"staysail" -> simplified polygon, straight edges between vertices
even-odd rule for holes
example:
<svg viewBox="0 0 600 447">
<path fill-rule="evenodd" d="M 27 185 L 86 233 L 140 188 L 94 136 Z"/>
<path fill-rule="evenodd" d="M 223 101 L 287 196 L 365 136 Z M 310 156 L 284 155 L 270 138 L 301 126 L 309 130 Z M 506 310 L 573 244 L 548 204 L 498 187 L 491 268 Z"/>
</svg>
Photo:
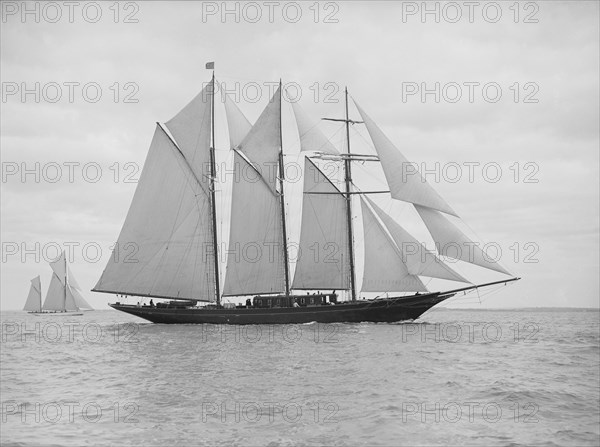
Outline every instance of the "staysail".
<svg viewBox="0 0 600 447">
<path fill-rule="evenodd" d="M 417 275 L 468 283 L 467 279 L 457 273 L 442 261 L 433 253 L 429 251 L 397 222 L 366 196 L 368 203 L 387 228 L 397 247 L 402 254 L 409 273 L 413 275 Z"/>
<path fill-rule="evenodd" d="M 359 105 L 354 101 L 357 108 L 366 126 L 374 146 L 381 161 L 382 167 L 393 198 L 414 204 L 425 206 L 456 216 L 455 212 L 446 202 L 426 181 L 389 139 Z"/>
<path fill-rule="evenodd" d="M 32 279 L 28 296 L 23 310 L 31 312 L 41 312 L 42 308 L 41 289 L 41 283 L 40 276 L 36 276 L 38 277 Z"/>
<path fill-rule="evenodd" d="M 509 275 L 511 274 L 498 264 L 495 260 L 488 258 L 478 245 L 469 238 L 457 227 L 439 212 L 428 208 L 415 205 L 415 208 L 421 217 L 433 238 L 436 244 L 439 254 L 470 263 L 505 274 Z"/>
<path fill-rule="evenodd" d="M 403 259 L 402 254 L 395 245 L 394 241 L 369 207 L 362 195 L 361 200 L 364 234 L 364 244 L 365 256 L 363 281 L 361 291 L 366 292 L 427 292 L 426 288 L 417 275 L 411 275 Z"/>
<path fill-rule="evenodd" d="M 313 162 L 305 157 L 304 182 L 304 190 L 301 227 L 298 256 L 292 289 L 338 289 L 342 290 L 350 288 L 350 276 L 347 220 L 346 215 L 346 200 L 344 196 L 318 168 Z"/>
<path fill-rule="evenodd" d="M 292 107 L 296 120 L 300 141 L 301 151 L 311 151 L 320 152 L 333 155 L 339 155 L 339 152 L 321 131 L 318 126 L 318 124 L 311 119 L 297 102 L 291 102 Z"/>
</svg>

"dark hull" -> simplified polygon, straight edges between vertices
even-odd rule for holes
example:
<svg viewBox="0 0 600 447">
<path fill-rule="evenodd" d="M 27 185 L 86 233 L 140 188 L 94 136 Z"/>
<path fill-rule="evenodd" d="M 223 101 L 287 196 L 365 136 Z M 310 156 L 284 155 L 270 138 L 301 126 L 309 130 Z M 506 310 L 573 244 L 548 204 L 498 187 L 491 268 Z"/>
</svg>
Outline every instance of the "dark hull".
<svg viewBox="0 0 600 447">
<path fill-rule="evenodd" d="M 451 297 L 453 293 L 438 293 L 428 294 L 341 303 L 334 305 L 324 305 L 303 307 L 267 308 L 204 309 L 200 308 L 179 309 L 175 308 L 160 308 L 145 306 L 139 307 L 134 305 L 110 304 L 113 308 L 145 319 L 155 323 L 175 324 L 294 324 L 314 322 L 325 323 L 345 322 L 349 323 L 368 322 L 395 322 L 415 319 L 437 304 Z"/>
</svg>

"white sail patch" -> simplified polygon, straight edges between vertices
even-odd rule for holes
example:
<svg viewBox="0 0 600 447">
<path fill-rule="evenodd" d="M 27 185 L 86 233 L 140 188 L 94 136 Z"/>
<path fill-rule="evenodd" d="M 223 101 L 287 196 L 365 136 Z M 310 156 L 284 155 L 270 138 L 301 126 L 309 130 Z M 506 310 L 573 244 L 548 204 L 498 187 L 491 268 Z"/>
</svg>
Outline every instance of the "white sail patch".
<svg viewBox="0 0 600 447">
<path fill-rule="evenodd" d="M 205 194 L 209 194 L 210 162 L 211 109 L 212 85 L 212 80 L 203 90 L 172 119 L 164 123 L 173 136 L 178 146 L 199 182 Z"/>
<path fill-rule="evenodd" d="M 75 306 L 75 310 L 85 309 L 88 310 L 93 310 L 92 306 L 85 300 L 78 290 L 73 287 L 69 284 L 67 288 L 67 294 L 69 298 L 67 301 L 72 301 Z"/>
<path fill-rule="evenodd" d="M 318 126 L 317 122 L 314 122 L 296 101 L 291 103 L 296 120 L 300 141 L 301 151 L 311 151 L 320 152 L 333 155 L 339 155 L 339 151 L 334 146 L 321 131 Z"/>
<path fill-rule="evenodd" d="M 304 190 L 301 229 L 297 264 L 292 289 L 350 289 L 350 266 L 348 242 L 348 226 L 346 212 L 346 198 L 310 160 L 306 157 L 304 173 Z"/>
<path fill-rule="evenodd" d="M 236 151 L 234 155 L 234 181 L 232 187 L 232 201 L 229 245 L 227 251 L 227 269 L 223 295 L 242 295 L 264 293 L 280 293 L 285 290 L 284 279 L 284 263 L 280 198 L 269 186 L 254 174 L 254 179 L 249 176 L 248 172 L 254 172 L 252 166 Z"/>
<path fill-rule="evenodd" d="M 40 276 L 36 276 L 38 277 L 32 279 L 28 296 L 23 310 L 31 312 L 40 312 L 42 309 L 41 294 L 41 283 Z"/>
<path fill-rule="evenodd" d="M 281 112 L 280 108 L 281 102 L 279 87 L 260 116 L 255 124 L 239 146 L 238 148 L 251 162 L 260 173 L 265 181 L 275 193 L 278 177 L 279 154 L 281 145 L 281 133 L 280 122 Z"/>
<path fill-rule="evenodd" d="M 364 247 L 365 253 L 363 281 L 361 291 L 366 292 L 428 292 L 418 276 L 410 274 L 407 266 L 402 259 L 402 255 L 396 246 L 393 240 L 371 210 L 365 200 L 361 196 L 361 204 L 364 233 Z"/>
<path fill-rule="evenodd" d="M 457 216 L 454 211 L 436 191 L 431 187 L 414 167 L 395 146 L 376 124 L 354 100 L 357 108 L 366 126 L 375 148 L 381 161 L 383 170 L 393 198 L 414 204 L 426 206 L 452 215 Z"/>
<path fill-rule="evenodd" d="M 44 302 L 43 306 L 43 310 L 64 311 L 66 307 L 65 286 L 55 272 L 53 273 L 51 281 Z"/>
<path fill-rule="evenodd" d="M 429 251 L 399 224 L 372 201 L 367 196 L 366 200 L 387 228 L 395 243 L 402 254 L 410 274 L 462 282 L 469 283 L 468 280 L 453 270 L 441 260 L 433 253 Z"/>
<path fill-rule="evenodd" d="M 434 240 L 441 255 L 457 259 L 489 269 L 508 275 L 511 274 L 493 260 L 487 257 L 481 249 L 457 227 L 438 211 L 415 205 L 416 209 Z"/>
<path fill-rule="evenodd" d="M 252 127 L 249 121 L 236 104 L 221 87 L 227 121 L 229 137 L 230 139 L 230 148 L 233 149 L 238 147 L 249 133 Z"/>
<path fill-rule="evenodd" d="M 187 161 L 161 128 L 157 126 L 129 211 L 112 255 L 94 290 L 112 293 L 196 299 L 207 301 L 215 301 L 215 286 L 214 257 L 210 199 L 203 191 L 195 174 Z"/>
</svg>

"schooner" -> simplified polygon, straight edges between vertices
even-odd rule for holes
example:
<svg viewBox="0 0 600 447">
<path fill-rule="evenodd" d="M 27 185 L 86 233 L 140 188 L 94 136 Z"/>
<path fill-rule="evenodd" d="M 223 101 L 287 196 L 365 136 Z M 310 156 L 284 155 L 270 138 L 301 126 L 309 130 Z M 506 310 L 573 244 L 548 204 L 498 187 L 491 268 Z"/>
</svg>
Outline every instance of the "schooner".
<svg viewBox="0 0 600 447">
<path fill-rule="evenodd" d="M 228 248 L 221 251 L 217 223 L 215 132 L 215 94 L 217 85 L 213 71 L 212 79 L 199 94 L 165 125 L 157 124 L 148 154 L 115 250 L 127 246 L 136 247 L 133 257 L 112 255 L 93 292 L 160 299 L 155 305 L 134 305 L 117 302 L 110 307 L 159 323 L 267 324 L 321 322 L 392 322 L 417 318 L 426 311 L 459 292 L 518 280 L 485 253 L 446 216 L 459 216 L 421 176 L 402 176 L 402 169 L 408 161 L 355 100 L 362 121 L 349 119 L 347 88 L 345 92 L 345 115 L 343 119 L 324 118 L 345 123 L 345 151 L 339 152 L 295 101 L 291 102 L 304 156 L 302 215 L 295 272 L 290 272 L 289 239 L 286 224 L 285 176 L 281 110 L 283 93 L 282 82 L 253 126 L 226 93 L 223 98 L 233 162 Z M 431 252 L 368 196 L 373 193 L 387 193 L 394 200 L 411 203 L 436 243 L 438 253 Z M 352 163 L 365 160 L 380 162 L 390 191 L 361 191 L 352 181 Z M 475 285 L 447 265 L 439 255 L 464 261 L 504 275 L 504 279 Z M 364 244 L 363 275 L 359 292 L 381 294 L 376 299 L 359 299 L 356 266 L 356 243 L 352 209 L 355 196 L 359 197 L 364 235 L 356 238 Z M 350 124 L 364 124 L 378 156 L 351 153 Z M 318 158 L 337 160 L 344 166 L 344 188 L 339 188 L 319 167 Z M 429 291 L 420 277 L 436 278 L 470 284 L 445 291 Z M 245 304 L 222 303 L 226 297 L 247 297 Z M 338 291 L 347 294 L 347 300 L 338 300 Z M 469 246 L 469 250 L 452 250 L 458 245 Z M 219 274 L 222 260 L 226 267 L 224 275 Z"/>
</svg>

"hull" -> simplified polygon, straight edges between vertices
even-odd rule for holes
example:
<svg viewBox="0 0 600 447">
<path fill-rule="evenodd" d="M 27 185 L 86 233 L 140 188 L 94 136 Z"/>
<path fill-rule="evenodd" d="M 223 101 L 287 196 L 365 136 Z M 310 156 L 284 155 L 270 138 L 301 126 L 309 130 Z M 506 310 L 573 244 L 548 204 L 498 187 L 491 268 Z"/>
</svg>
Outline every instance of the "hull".
<svg viewBox="0 0 600 447">
<path fill-rule="evenodd" d="M 258 324 L 297 324 L 314 322 L 325 323 L 393 322 L 415 319 L 434 306 L 454 295 L 453 293 L 437 293 L 340 303 L 333 305 L 322 305 L 302 307 L 217 309 L 189 308 L 184 309 L 115 304 L 109 305 L 114 309 L 131 314 L 155 323 L 172 324 L 231 324 L 235 325 Z"/>
<path fill-rule="evenodd" d="M 84 313 L 76 312 L 64 312 L 58 311 L 54 312 L 50 311 L 45 311 L 41 312 L 27 312 L 33 314 L 36 316 L 82 316 L 83 314 Z"/>
</svg>

